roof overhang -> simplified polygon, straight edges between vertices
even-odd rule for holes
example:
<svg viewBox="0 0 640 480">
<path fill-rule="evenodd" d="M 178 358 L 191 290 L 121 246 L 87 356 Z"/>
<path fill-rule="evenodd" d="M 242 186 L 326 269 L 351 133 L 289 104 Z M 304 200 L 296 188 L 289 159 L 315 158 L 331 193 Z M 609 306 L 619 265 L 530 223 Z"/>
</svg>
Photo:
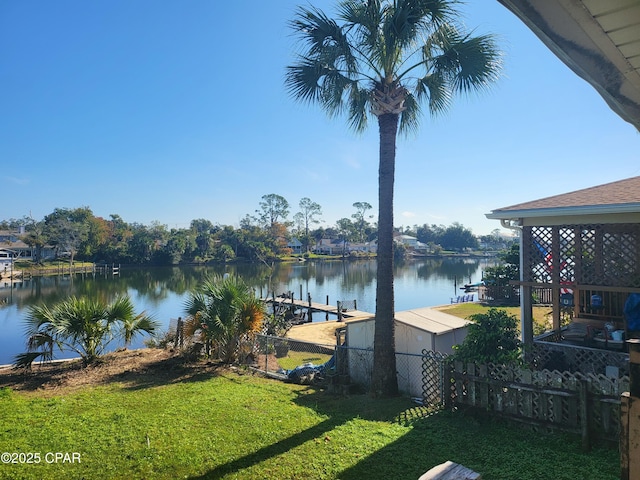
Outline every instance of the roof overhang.
<svg viewBox="0 0 640 480">
<path fill-rule="evenodd" d="M 604 99 L 613 111 L 640 131 L 640 2 L 636 0 L 497 0 L 525 23 L 541 40 L 547 47 L 578 75 L 592 85 Z"/>
<path fill-rule="evenodd" d="M 547 208 L 514 210 L 497 210 L 485 215 L 487 219 L 508 220 L 515 220 L 531 218 L 566 217 L 580 217 L 596 215 L 640 214 L 640 204 L 622 204 L 620 205 L 603 205 Z"/>
</svg>

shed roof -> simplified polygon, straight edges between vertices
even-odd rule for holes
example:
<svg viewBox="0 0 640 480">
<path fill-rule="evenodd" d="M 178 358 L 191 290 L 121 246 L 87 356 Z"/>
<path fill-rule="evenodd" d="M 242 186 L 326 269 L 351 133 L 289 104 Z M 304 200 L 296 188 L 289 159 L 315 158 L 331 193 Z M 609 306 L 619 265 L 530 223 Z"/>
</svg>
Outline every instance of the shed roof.
<svg viewBox="0 0 640 480">
<path fill-rule="evenodd" d="M 471 322 L 467 320 L 463 319 L 429 307 L 423 307 L 421 308 L 398 312 L 396 312 L 395 317 L 396 321 L 438 335 L 444 334 L 457 329 L 465 327 Z"/>
<path fill-rule="evenodd" d="M 566 215 L 576 215 L 622 213 L 640 213 L 640 176 L 588 188 L 497 209 L 485 216 L 490 219 L 506 219 Z"/>
</svg>

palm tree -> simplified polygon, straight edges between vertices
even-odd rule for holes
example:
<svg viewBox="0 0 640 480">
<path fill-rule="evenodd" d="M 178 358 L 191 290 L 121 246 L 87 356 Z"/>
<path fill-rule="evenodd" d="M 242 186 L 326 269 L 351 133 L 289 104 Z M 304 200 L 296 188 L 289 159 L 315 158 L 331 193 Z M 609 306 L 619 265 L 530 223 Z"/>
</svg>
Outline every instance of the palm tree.
<svg viewBox="0 0 640 480">
<path fill-rule="evenodd" d="M 110 304 L 95 299 L 71 297 L 51 307 L 44 305 L 30 307 L 26 318 L 28 345 L 28 352 L 16 356 L 16 367 L 29 367 L 39 357 L 45 362 L 53 359 L 55 346 L 62 351 L 70 350 L 78 354 L 86 365 L 94 361 L 102 354 L 109 343 L 115 339 L 123 339 L 127 346 L 133 337 L 141 333 L 155 334 L 159 325 L 144 313 L 136 315 L 130 297 L 119 297 Z M 120 331 L 116 329 L 118 325 L 122 327 Z"/>
<path fill-rule="evenodd" d="M 394 395 L 397 391 L 394 345 L 393 241 L 393 196 L 397 134 L 416 131 L 423 104 L 433 114 L 445 111 L 450 104 L 454 93 L 466 93 L 486 88 L 499 76 L 500 56 L 492 35 L 471 36 L 456 25 L 455 0 L 343 0 L 337 4 L 337 20 L 331 19 L 319 9 L 299 7 L 290 26 L 301 39 L 303 50 L 294 65 L 287 67 L 285 83 L 291 95 L 300 101 L 318 104 L 331 115 L 347 114 L 350 127 L 357 131 L 364 131 L 371 114 L 377 118 L 379 133 L 379 183 L 378 258 L 373 376 L 371 390 L 374 395 Z"/>
<path fill-rule="evenodd" d="M 185 335 L 198 335 L 206 347 L 208 356 L 212 353 L 212 348 L 216 349 L 219 355 L 225 362 L 230 363 L 236 360 L 241 340 L 244 335 L 260 330 L 264 316 L 264 304 L 256 297 L 254 293 L 240 278 L 229 276 L 222 278 L 217 276 L 205 280 L 196 290 L 190 294 L 185 306 L 188 317 L 185 322 Z"/>
</svg>

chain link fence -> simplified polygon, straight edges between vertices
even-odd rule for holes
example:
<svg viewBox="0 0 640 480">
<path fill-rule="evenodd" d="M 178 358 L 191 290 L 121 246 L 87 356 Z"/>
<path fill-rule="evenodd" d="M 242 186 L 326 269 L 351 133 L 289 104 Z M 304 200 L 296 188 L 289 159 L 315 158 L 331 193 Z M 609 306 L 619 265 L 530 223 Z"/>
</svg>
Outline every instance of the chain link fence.
<svg viewBox="0 0 640 480">
<path fill-rule="evenodd" d="M 373 350 L 369 349 L 332 345 L 325 345 L 259 334 L 256 339 L 254 364 L 258 370 L 272 376 L 300 383 L 323 383 L 339 391 L 346 391 L 355 387 L 365 391 L 370 388 L 373 370 Z M 396 367 L 400 391 L 413 397 L 423 398 L 423 354 L 414 354 L 396 353 Z"/>
<path fill-rule="evenodd" d="M 301 383 L 319 383 L 325 380 L 327 376 L 335 374 L 337 370 L 336 364 L 335 345 L 326 345 L 267 335 L 257 335 L 253 347 L 254 364 L 257 369 L 269 375 Z"/>
</svg>

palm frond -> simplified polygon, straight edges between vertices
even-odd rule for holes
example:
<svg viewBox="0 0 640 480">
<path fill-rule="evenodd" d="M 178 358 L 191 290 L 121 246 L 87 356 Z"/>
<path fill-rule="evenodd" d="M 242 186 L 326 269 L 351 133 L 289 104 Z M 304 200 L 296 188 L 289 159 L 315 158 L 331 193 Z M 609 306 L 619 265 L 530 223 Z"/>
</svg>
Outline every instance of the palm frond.
<svg viewBox="0 0 640 480">
<path fill-rule="evenodd" d="M 457 49 L 459 61 L 459 72 L 454 81 L 454 89 L 463 93 L 468 93 L 487 89 L 492 83 L 498 80 L 502 66 L 502 58 L 497 50 L 494 36 L 490 35 L 484 35 L 476 37 L 467 37 L 459 45 Z"/>
<path fill-rule="evenodd" d="M 131 299 L 127 296 L 119 296 L 105 309 L 103 304 L 102 306 L 95 305 L 95 313 L 96 318 L 100 318 L 101 316 L 106 319 L 109 323 L 121 320 L 120 321 L 132 318 L 136 316 L 135 312 L 135 308 Z"/>
<path fill-rule="evenodd" d="M 449 107 L 451 103 L 451 92 L 449 87 L 442 77 L 430 73 L 417 80 L 415 91 L 418 101 L 422 101 L 426 99 L 431 114 L 434 115 L 446 111 Z"/>
<path fill-rule="evenodd" d="M 140 314 L 120 319 L 121 331 L 121 335 L 126 345 L 129 345 L 135 337 L 144 334 L 153 335 L 160 329 L 160 324 L 150 316 L 143 312 Z"/>
<path fill-rule="evenodd" d="M 352 45 L 348 36 L 340 25 L 320 10 L 313 7 L 309 8 L 299 7 L 295 18 L 290 24 L 295 33 L 299 36 L 307 47 L 306 53 L 302 57 L 309 58 L 314 58 L 334 67 L 350 72 L 356 72 L 357 61 L 351 50 Z"/>
<path fill-rule="evenodd" d="M 455 0 L 396 0 L 396 10 L 400 10 L 405 12 L 406 22 L 417 29 L 424 30 L 431 30 L 444 23 L 450 22 L 457 14 L 456 6 L 462 2 Z"/>
<path fill-rule="evenodd" d="M 405 108 L 400 115 L 399 132 L 406 135 L 410 133 L 416 133 L 418 129 L 421 112 L 420 104 L 417 100 L 415 96 L 409 93 L 405 96 L 404 106 Z"/>
<path fill-rule="evenodd" d="M 353 86 L 358 84 L 337 71 L 333 71 L 324 75 L 322 93 L 321 104 L 328 113 L 333 116 L 340 114 L 344 107 L 344 97 Z"/>
<path fill-rule="evenodd" d="M 34 361 L 40 357 L 44 357 L 47 352 L 25 352 L 27 353 L 22 353 L 15 356 L 13 364 L 15 369 L 30 369 Z M 49 361 L 43 358 L 42 361 Z"/>
<path fill-rule="evenodd" d="M 371 92 L 367 89 L 360 89 L 357 85 L 353 85 L 349 94 L 349 115 L 350 127 L 357 132 L 363 132 L 366 128 L 368 124 L 368 113 L 370 105 Z"/>
<path fill-rule="evenodd" d="M 340 3 L 338 8 L 339 16 L 345 23 L 345 31 L 349 32 L 353 37 L 352 48 L 359 52 L 362 56 L 364 60 L 373 65 L 379 65 L 380 52 L 379 47 L 379 41 L 380 39 L 379 30 L 383 17 L 383 10 L 380 0 L 370 0 L 366 2 L 358 0 L 347 0 Z"/>
<path fill-rule="evenodd" d="M 462 93 L 484 90 L 498 78 L 502 67 L 501 55 L 496 45 L 495 37 L 491 35 L 485 35 L 473 37 L 469 34 L 463 34 L 450 24 L 444 24 L 431 38 L 424 50 L 425 54 L 429 55 L 435 74 L 449 83 L 453 90 Z M 439 49 L 441 53 L 434 55 L 435 49 Z"/>
</svg>

